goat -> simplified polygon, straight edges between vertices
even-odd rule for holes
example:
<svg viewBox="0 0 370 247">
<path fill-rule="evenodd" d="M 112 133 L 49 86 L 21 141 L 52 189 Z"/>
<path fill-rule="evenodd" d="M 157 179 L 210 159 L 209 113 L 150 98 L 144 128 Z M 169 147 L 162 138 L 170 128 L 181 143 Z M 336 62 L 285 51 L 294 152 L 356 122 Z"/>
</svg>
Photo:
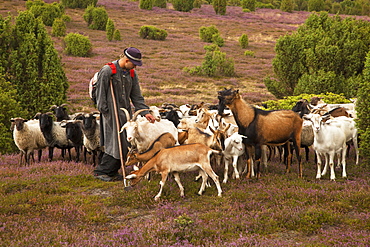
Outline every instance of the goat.
<svg viewBox="0 0 370 247">
<path fill-rule="evenodd" d="M 59 105 L 61 106 L 55 105 L 51 106 L 50 109 L 51 110 L 53 111 L 57 122 L 61 122 L 63 120 L 69 120 L 71 119 L 67 112 L 67 108 L 66 107 L 64 107 L 68 105 L 64 103 L 65 104 Z"/>
<path fill-rule="evenodd" d="M 223 152 L 224 161 L 225 163 L 224 176 L 223 183 L 227 183 L 228 177 L 228 169 L 230 160 L 232 160 L 232 164 L 234 169 L 234 174 L 236 179 L 239 179 L 239 173 L 237 167 L 237 163 L 239 156 L 241 156 L 245 151 L 245 147 L 243 143 L 243 138 L 247 138 L 237 133 L 235 133 L 229 137 L 225 139 L 225 148 Z"/>
<path fill-rule="evenodd" d="M 284 145 L 289 145 L 289 141 L 292 140 L 298 160 L 298 176 L 303 177 L 301 160 L 299 147 L 301 143 L 302 119 L 294 112 L 290 110 L 266 111 L 252 106 L 246 103 L 241 97 L 238 90 L 227 89 L 218 92 L 219 106 L 219 113 L 221 117 L 226 106 L 228 106 L 232 112 L 237 124 L 239 128 L 238 133 L 247 137 L 242 140 L 245 145 L 251 145 L 255 147 L 255 156 L 257 167 L 257 179 L 260 175 L 261 145 L 270 145 L 275 146 Z M 291 153 L 289 148 L 287 148 L 288 152 L 286 162 L 286 172 L 289 172 L 291 163 L 290 160 Z M 248 169 L 247 178 L 251 177 L 250 176 L 251 169 Z"/>
<path fill-rule="evenodd" d="M 176 143 L 176 141 L 172 134 L 168 133 L 163 133 L 154 141 L 146 151 L 142 153 L 138 153 L 133 150 L 135 149 L 131 149 L 127 156 L 127 159 L 125 165 L 128 166 L 132 165 L 139 162 L 146 162 L 149 160 L 162 149 L 174 146 Z"/>
<path fill-rule="evenodd" d="M 150 106 L 149 111 L 150 114 L 154 116 L 152 117 L 154 117 L 156 121 L 160 121 L 161 119 L 161 117 L 159 109 L 157 106 Z"/>
<path fill-rule="evenodd" d="M 34 162 L 34 158 L 33 154 L 34 150 L 38 150 L 38 161 L 40 162 L 41 158 L 42 150 L 47 147 L 45 138 L 42 134 L 37 120 L 30 121 L 22 118 L 12 118 L 10 121 L 14 124 L 13 129 L 13 135 L 14 141 L 16 145 L 21 152 L 19 164 L 22 165 L 22 157 L 25 156 L 25 162 L 28 166 L 30 163 L 31 156 Z"/>
<path fill-rule="evenodd" d="M 178 145 L 178 131 L 171 121 L 167 121 L 163 120 L 158 122 L 157 121 L 153 123 L 148 122 L 145 118 L 138 118 L 138 114 L 143 111 L 148 109 L 144 109 L 136 111 L 131 120 L 128 111 L 124 108 L 120 108 L 125 112 L 127 121 L 121 128 L 120 132 L 126 130 L 127 136 L 127 141 L 131 143 L 132 146 L 137 148 L 139 152 L 143 152 L 148 149 L 151 143 L 162 134 L 166 132 L 171 133 L 174 137 Z"/>
<path fill-rule="evenodd" d="M 311 112 L 311 108 L 312 108 L 309 103 L 308 100 L 304 99 L 301 99 L 293 106 L 292 111 L 297 112 L 300 116 L 302 119 L 303 115 L 308 114 Z"/>
<path fill-rule="evenodd" d="M 229 125 L 227 128 L 223 130 L 219 129 L 213 130 L 211 127 L 210 129 L 213 134 L 212 135 L 205 132 L 204 132 L 198 128 L 192 128 L 188 129 L 188 137 L 186 141 L 187 144 L 194 143 L 201 143 L 212 148 L 220 151 L 224 150 L 224 146 L 225 134 Z"/>
<path fill-rule="evenodd" d="M 330 179 L 335 181 L 334 162 L 334 155 L 340 153 L 342 158 L 341 163 L 343 167 L 342 176 L 346 178 L 346 166 L 345 159 L 347 146 L 346 145 L 346 136 L 342 129 L 342 125 L 337 123 L 334 121 L 323 121 L 323 117 L 319 114 L 310 114 L 305 116 L 305 120 L 306 119 L 312 122 L 312 126 L 314 133 L 314 142 L 313 146 L 315 151 L 317 155 L 317 173 L 316 178 L 320 179 L 322 175 L 325 175 L 327 168 L 327 164 L 329 164 L 331 172 Z M 324 156 L 326 159 L 325 169 L 321 172 L 321 164 L 322 166 L 321 156 Z"/>
<path fill-rule="evenodd" d="M 49 161 L 51 161 L 53 157 L 53 152 L 55 147 L 62 149 L 62 156 L 64 159 L 64 154 L 63 150 L 68 150 L 69 156 L 69 160 L 71 160 L 71 158 L 70 149 L 73 147 L 71 142 L 68 140 L 65 129 L 61 127 L 60 123 L 58 122 L 54 122 L 53 118 L 53 114 L 50 112 L 49 112 L 41 114 L 37 114 L 39 121 L 40 128 L 42 133 L 45 138 L 47 145 L 49 148 Z"/>
<path fill-rule="evenodd" d="M 180 189 L 180 196 L 184 198 L 184 189 L 180 181 L 179 172 L 199 171 L 202 176 L 202 184 L 198 193 L 200 196 L 204 192 L 208 176 L 212 178 L 217 188 L 219 197 L 222 197 L 222 191 L 217 174 L 213 170 L 210 164 L 210 155 L 213 153 L 219 153 L 221 152 L 212 149 L 205 145 L 197 143 L 199 144 L 191 144 L 175 146 L 170 148 L 163 149 L 152 158 L 140 169 L 136 171 L 133 171 L 125 178 L 130 180 L 132 186 L 136 185 L 148 172 L 155 171 L 161 174 L 160 189 L 158 193 L 155 197 L 155 201 L 159 199 L 166 181 L 169 173 L 173 173 L 175 179 Z"/>
</svg>

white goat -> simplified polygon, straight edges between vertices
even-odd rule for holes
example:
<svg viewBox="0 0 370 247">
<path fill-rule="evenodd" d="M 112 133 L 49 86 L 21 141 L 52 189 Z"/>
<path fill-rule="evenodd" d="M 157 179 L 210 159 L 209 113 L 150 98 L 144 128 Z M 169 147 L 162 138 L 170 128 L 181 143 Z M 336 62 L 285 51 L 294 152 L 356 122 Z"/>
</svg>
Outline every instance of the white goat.
<svg viewBox="0 0 370 247">
<path fill-rule="evenodd" d="M 14 141 L 16 145 L 21 152 L 21 155 L 19 164 L 22 164 L 22 157 L 25 156 L 25 160 L 26 164 L 30 164 L 31 156 L 34 162 L 34 155 L 33 157 L 34 150 L 38 150 L 39 154 L 38 158 L 40 162 L 42 149 L 47 147 L 45 139 L 40 129 L 38 120 L 28 120 L 21 118 L 12 118 L 10 121 L 14 124 L 13 135 Z"/>
<path fill-rule="evenodd" d="M 184 197 L 184 189 L 180 181 L 179 172 L 199 171 L 202 176 L 202 184 L 198 193 L 200 196 L 204 192 L 208 176 L 212 178 L 216 185 L 218 192 L 218 196 L 221 197 L 222 191 L 217 174 L 213 170 L 210 164 L 210 155 L 213 153 L 221 153 L 202 144 L 189 144 L 187 145 L 181 145 L 169 148 L 163 149 L 146 163 L 141 169 L 132 172 L 125 178 L 131 180 L 131 185 L 136 185 L 149 171 L 155 171 L 161 174 L 160 188 L 159 193 L 155 196 L 155 200 L 159 199 L 166 181 L 169 173 L 173 173 L 175 179 L 180 189 L 180 196 Z"/>
<path fill-rule="evenodd" d="M 235 178 L 239 180 L 239 174 L 237 164 L 239 156 L 241 156 L 245 151 L 245 146 L 242 141 L 244 141 L 242 139 L 247 137 L 241 135 L 237 133 L 235 133 L 229 137 L 225 139 L 225 150 L 223 151 L 225 166 L 223 183 L 227 183 L 228 177 L 228 169 L 230 161 L 232 160 L 232 165 L 233 165 Z"/>
<path fill-rule="evenodd" d="M 143 109 L 135 112 L 131 120 L 127 110 L 123 108 L 120 109 L 126 113 L 127 121 L 121 128 L 120 132 L 126 130 L 127 137 L 127 141 L 131 143 L 132 146 L 137 148 L 138 152 L 141 153 L 147 150 L 152 142 L 156 140 L 160 135 L 167 132 L 172 134 L 176 141 L 177 146 L 178 144 L 178 130 L 171 121 L 164 119 L 158 122 L 151 123 L 143 117 L 138 117 L 138 114 L 143 111 L 148 109 Z"/>
<path fill-rule="evenodd" d="M 346 177 L 346 163 L 345 159 L 347 147 L 346 142 L 346 137 L 341 124 L 334 121 L 323 121 L 323 117 L 319 114 L 308 114 L 304 116 L 304 118 L 313 122 L 312 126 L 314 134 L 314 140 L 313 147 L 317 155 L 317 173 L 316 178 L 319 179 L 326 173 L 326 167 L 321 173 L 321 164 L 322 166 L 321 156 L 324 156 L 326 158 L 326 162 L 325 167 L 330 166 L 331 173 L 330 178 L 331 180 L 335 180 L 334 162 L 334 158 L 335 154 L 340 154 L 342 158 L 341 161 L 343 169 L 342 173 L 342 177 Z"/>
</svg>

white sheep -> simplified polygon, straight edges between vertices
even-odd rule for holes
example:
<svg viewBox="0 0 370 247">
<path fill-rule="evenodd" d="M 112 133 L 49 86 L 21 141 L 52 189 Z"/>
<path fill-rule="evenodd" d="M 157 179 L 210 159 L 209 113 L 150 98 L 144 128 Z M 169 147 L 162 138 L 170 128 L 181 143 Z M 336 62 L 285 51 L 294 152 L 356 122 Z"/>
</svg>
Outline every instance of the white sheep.
<svg viewBox="0 0 370 247">
<path fill-rule="evenodd" d="M 40 130 L 38 120 L 28 120 L 21 118 L 13 118 L 10 120 L 14 125 L 13 134 L 14 142 L 21 152 L 20 162 L 18 163 L 22 164 L 22 158 L 24 154 L 26 164 L 30 164 L 31 155 L 34 162 L 33 154 L 35 149 L 39 151 L 38 159 L 40 163 L 42 150 L 47 146 L 46 141 Z"/>
</svg>

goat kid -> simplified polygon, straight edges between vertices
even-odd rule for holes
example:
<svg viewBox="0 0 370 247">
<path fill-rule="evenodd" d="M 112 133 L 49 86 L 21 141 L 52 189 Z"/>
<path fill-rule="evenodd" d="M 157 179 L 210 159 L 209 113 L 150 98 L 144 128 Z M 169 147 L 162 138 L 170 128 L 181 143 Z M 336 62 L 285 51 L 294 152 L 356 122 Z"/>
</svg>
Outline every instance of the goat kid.
<svg viewBox="0 0 370 247">
<path fill-rule="evenodd" d="M 319 179 L 326 174 L 327 166 L 329 165 L 331 171 L 330 178 L 331 180 L 335 180 L 334 162 L 334 158 L 335 154 L 340 154 L 341 158 L 341 163 L 343 168 L 342 175 L 343 177 L 347 177 L 346 170 L 346 163 L 345 159 L 347 147 L 346 142 L 346 136 L 342 128 L 342 124 L 334 121 L 322 121 L 325 119 L 319 114 L 309 114 L 303 117 L 312 122 L 312 126 L 314 133 L 314 142 L 313 147 L 317 155 L 317 173 L 316 178 Z M 322 158 L 323 156 L 326 160 L 324 170 L 321 172 Z"/>
<path fill-rule="evenodd" d="M 161 174 L 160 189 L 158 193 L 155 197 L 155 201 L 159 199 L 166 181 L 169 173 L 173 173 L 175 180 L 179 187 L 180 191 L 180 196 L 184 198 L 184 188 L 181 183 L 179 173 L 182 172 L 198 171 L 202 176 L 202 184 L 198 193 L 200 196 L 204 192 L 208 176 L 211 177 L 216 185 L 218 192 L 218 196 L 221 197 L 222 191 L 217 174 L 213 170 L 210 164 L 210 155 L 213 153 L 220 153 L 218 150 L 214 150 L 203 144 L 187 144 L 164 149 L 162 150 L 152 158 L 139 170 L 131 172 L 131 174 L 125 177 L 131 181 L 131 185 L 136 185 L 148 172 L 155 171 Z"/>
<path fill-rule="evenodd" d="M 243 155 L 245 151 L 245 146 L 243 143 L 243 138 L 248 138 L 237 133 L 235 133 L 229 137 L 225 139 L 225 149 L 223 152 L 224 160 L 225 164 L 224 175 L 223 183 L 227 183 L 228 177 L 228 169 L 230 161 L 232 160 L 232 165 L 234 169 L 234 174 L 236 179 L 239 179 L 239 174 L 237 166 L 237 164 L 239 156 Z"/>
</svg>

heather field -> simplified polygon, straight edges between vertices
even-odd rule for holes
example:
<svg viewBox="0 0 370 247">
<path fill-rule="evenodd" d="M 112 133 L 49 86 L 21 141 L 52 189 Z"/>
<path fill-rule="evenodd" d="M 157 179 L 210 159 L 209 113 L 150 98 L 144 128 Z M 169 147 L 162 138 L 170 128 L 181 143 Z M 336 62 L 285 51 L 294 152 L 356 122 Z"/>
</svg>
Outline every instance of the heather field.
<svg viewBox="0 0 370 247">
<path fill-rule="evenodd" d="M 312 151 L 309 160 L 303 162 L 303 178 L 298 178 L 296 158 L 290 173 L 286 174 L 284 166 L 275 155 L 264 170 L 260 179 L 246 179 L 244 175 L 240 180 L 230 179 L 227 184 L 221 184 L 223 196 L 219 199 L 214 182 L 201 197 L 197 195 L 201 183 L 193 181 L 197 173 L 180 174 L 185 190 L 185 197 L 181 199 L 178 186 L 171 176 L 167 182 L 160 200 L 155 202 L 153 198 L 158 192 L 160 176 L 155 174 L 151 181 L 143 181 L 131 190 L 125 191 L 122 182 L 103 182 L 92 177 L 93 168 L 90 164 L 63 161 L 57 150 L 52 162 L 47 162 L 47 150 L 43 153 L 42 162 L 20 167 L 18 154 L 0 156 L 0 246 L 188 246 L 370 246 L 370 173 L 361 160 L 359 165 L 355 165 L 353 148 L 347 162 L 347 179 L 341 178 L 342 168 L 336 168 L 337 181 L 330 181 L 328 173 L 320 180 L 315 180 L 316 170 Z M 178 104 L 207 102 L 217 104 L 217 91 L 226 87 L 238 88 L 247 102 L 256 104 L 274 98 L 263 85 L 263 78 L 272 74 L 272 63 L 275 42 L 280 36 L 293 32 L 309 16 L 308 12 L 283 13 L 279 10 L 261 9 L 251 13 L 243 13 L 241 7 L 228 7 L 225 17 L 216 15 L 211 5 L 205 5 L 188 13 L 176 12 L 169 3 L 166 9 L 154 8 L 150 11 L 138 9 L 138 2 L 131 1 L 107 0 L 97 2 L 105 6 L 109 16 L 121 32 L 122 42 L 108 42 L 104 31 L 89 30 L 83 19 L 84 10 L 74 9 L 65 10 L 72 20 L 67 25 L 67 32 L 76 32 L 89 36 L 94 48 L 90 57 L 73 57 L 63 54 L 63 43 L 61 38 L 52 38 L 64 64 L 69 83 L 68 102 L 70 112 L 96 110 L 88 97 L 88 80 L 104 63 L 114 60 L 128 46 L 136 46 L 143 52 L 144 65 L 137 69 L 145 98 L 149 105 L 160 105 L 165 102 Z M 236 76 L 228 78 L 211 78 L 187 75 L 182 68 L 202 65 L 205 53 L 204 46 L 208 44 L 201 41 L 198 33 L 200 26 L 216 25 L 225 41 L 225 46 L 220 49 L 234 59 Z M 142 25 L 152 25 L 167 31 L 168 35 L 165 41 L 142 40 L 137 33 Z M 4 16 L 10 14 L 16 15 L 18 10 L 24 10 L 25 1 L 0 1 L 0 13 Z M 250 40 L 248 50 L 255 52 L 255 57 L 244 56 L 244 50 L 238 45 L 238 39 L 245 32 Z M 214 165 L 215 172 L 223 179 L 223 166 Z"/>
</svg>

